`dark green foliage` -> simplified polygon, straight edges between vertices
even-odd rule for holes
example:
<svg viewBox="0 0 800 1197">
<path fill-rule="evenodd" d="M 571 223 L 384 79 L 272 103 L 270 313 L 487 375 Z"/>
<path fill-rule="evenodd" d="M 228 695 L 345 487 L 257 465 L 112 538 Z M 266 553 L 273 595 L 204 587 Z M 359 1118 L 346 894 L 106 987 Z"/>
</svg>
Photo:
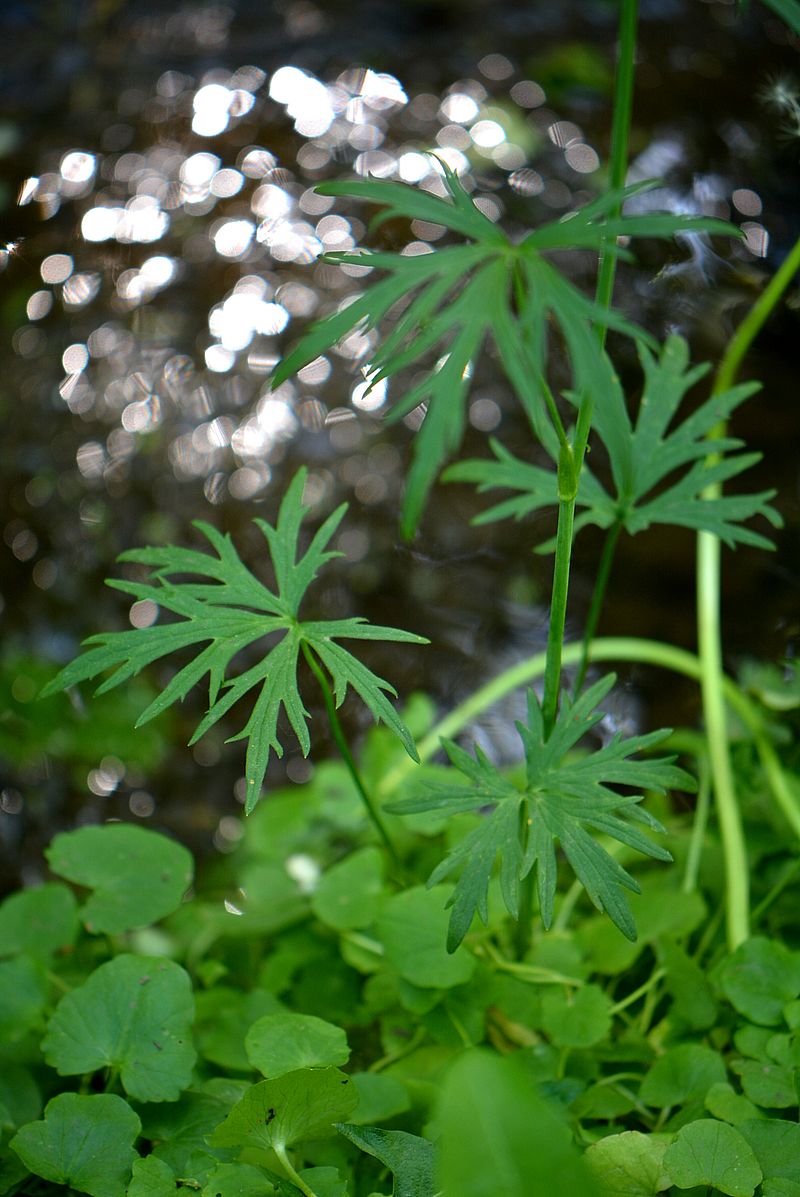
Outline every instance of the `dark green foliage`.
<svg viewBox="0 0 800 1197">
<path fill-rule="evenodd" d="M 670 860 L 669 852 L 651 842 L 636 825 L 663 832 L 661 825 L 640 806 L 643 788 L 662 792 L 670 786 L 693 790 L 694 780 L 670 762 L 675 758 L 631 761 L 630 756 L 653 748 L 669 734 L 666 730 L 623 740 L 618 734 L 609 744 L 581 758 L 568 755 L 602 718 L 601 704 L 616 680 L 612 674 L 587 689 L 575 702 L 564 696 L 557 723 L 549 738 L 545 737 L 540 704 L 533 690 L 528 693 L 528 725 L 517 724 L 525 752 L 526 782 L 520 789 L 501 774 L 478 747 L 474 758 L 450 741 L 444 744 L 452 764 L 468 779 L 469 785 L 430 784 L 428 793 L 393 804 L 390 808 L 400 814 L 439 810 L 452 814 L 491 807 L 485 821 L 456 846 L 430 876 L 431 885 L 460 870 L 450 904 L 453 908 L 448 933 L 448 948 L 452 951 L 466 936 L 476 912 L 487 922 L 489 883 L 497 856 L 501 858 L 500 879 L 504 904 L 514 918 L 519 912 L 519 884 L 536 865 L 540 910 L 546 928 L 552 923 L 557 878 L 555 844 L 559 842 L 571 866 L 598 909 L 606 911 L 625 936 L 635 939 L 635 925 L 622 889 L 639 892 L 639 887 L 627 871 L 589 834 L 588 827 L 658 860 Z M 636 788 L 640 792 L 624 795 L 612 788 L 618 784 Z"/>
<path fill-rule="evenodd" d="M 777 528 L 783 521 L 768 501 L 776 494 L 771 490 L 749 495 L 707 497 L 705 489 L 737 476 L 759 460 L 759 454 L 737 452 L 742 441 L 713 433 L 742 402 L 758 390 L 758 384 L 744 384 L 710 398 L 681 422 L 671 427 L 684 395 L 708 372 L 708 365 L 689 368 L 688 346 L 681 337 L 669 336 L 658 358 L 642 343 L 638 350 L 644 374 L 644 387 L 635 424 L 631 422 L 618 378 L 609 367 L 603 371 L 603 385 L 596 388 L 594 427 L 608 455 L 614 492 L 610 495 L 587 465 L 582 472 L 578 488 L 575 530 L 591 524 L 607 529 L 618 523 L 633 535 L 657 524 L 674 525 L 711 532 L 732 547 L 739 543 L 771 549 L 771 541 L 742 524 L 759 514 Z M 500 488 L 519 492 L 476 518 L 478 524 L 511 517 L 519 519 L 558 502 L 557 479 L 552 472 L 519 460 L 495 440 L 490 441 L 496 461 L 469 460 L 448 469 L 447 480 L 476 483 L 481 492 Z"/>
<path fill-rule="evenodd" d="M 453 171 L 441 164 L 447 199 L 401 183 L 376 180 L 328 183 L 317 188 L 322 194 L 350 196 L 379 204 L 384 208 L 377 222 L 396 217 L 437 222 L 472 243 L 417 256 L 363 251 L 325 255 L 327 261 L 375 268 L 389 275 L 327 319 L 317 322 L 278 366 L 272 382 L 277 386 L 358 326 L 377 327 L 400 301 L 408 303 L 369 361 L 370 381 L 393 378 L 409 366 L 422 367 L 421 377 L 391 409 L 395 420 L 425 403 L 426 415 L 416 438 L 414 461 L 408 477 L 402 517 L 403 534 L 410 537 L 419 522 L 428 493 L 442 465 L 458 450 L 464 430 L 466 400 L 473 363 L 491 335 L 503 366 L 540 439 L 551 449 L 553 433 L 544 410 L 547 323 L 556 324 L 566 344 L 576 389 L 594 392 L 604 369 L 602 351 L 592 326 L 608 326 L 635 338 L 645 335 L 617 312 L 604 309 L 585 297 L 548 257 L 556 251 L 579 249 L 624 253 L 613 239 L 621 236 L 670 237 L 683 230 L 739 235 L 735 227 L 718 220 L 668 215 L 610 216 L 620 202 L 654 184 L 647 183 L 608 193 L 566 217 L 535 230 L 519 242 L 513 242 L 477 208 Z M 439 356 L 432 366 L 425 364 L 434 350 Z"/>
</svg>

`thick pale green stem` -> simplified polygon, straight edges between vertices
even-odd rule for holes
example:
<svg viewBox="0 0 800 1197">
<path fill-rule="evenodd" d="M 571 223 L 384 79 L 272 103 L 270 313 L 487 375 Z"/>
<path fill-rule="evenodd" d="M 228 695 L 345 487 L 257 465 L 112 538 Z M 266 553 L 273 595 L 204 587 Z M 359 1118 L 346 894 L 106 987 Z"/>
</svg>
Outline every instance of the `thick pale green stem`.
<svg viewBox="0 0 800 1197">
<path fill-rule="evenodd" d="M 748 862 L 728 745 L 723 693 L 722 650 L 720 619 L 720 540 L 710 532 L 699 532 L 697 544 L 697 591 L 698 649 L 702 672 L 701 687 L 716 805 L 725 852 L 727 901 L 726 918 L 728 944 L 731 950 L 748 937 L 750 931 Z M 800 267 L 800 243 L 799 239 L 762 295 L 738 327 L 721 362 L 715 378 L 714 393 L 721 393 L 732 387 L 739 367 L 754 339 Z M 706 499 L 716 499 L 721 493 L 721 485 L 715 484 L 703 491 Z M 710 432 L 710 438 L 724 436 L 726 426 L 722 423 Z M 711 455 L 709 464 L 717 459 Z"/>
<path fill-rule="evenodd" d="M 294 1168 L 288 1156 L 285 1146 L 281 1144 L 276 1144 L 274 1148 L 275 1153 L 281 1163 L 288 1178 L 300 1191 L 306 1197 L 318 1197 L 315 1193 L 306 1183 Z"/>
<path fill-rule="evenodd" d="M 318 661 L 307 645 L 303 642 L 302 649 L 305 658 L 320 685 L 332 735 L 370 818 L 395 865 L 400 866 L 398 853 L 384 824 L 379 811 L 364 783 L 348 745 L 336 708 L 334 697 L 326 676 Z"/>
</svg>

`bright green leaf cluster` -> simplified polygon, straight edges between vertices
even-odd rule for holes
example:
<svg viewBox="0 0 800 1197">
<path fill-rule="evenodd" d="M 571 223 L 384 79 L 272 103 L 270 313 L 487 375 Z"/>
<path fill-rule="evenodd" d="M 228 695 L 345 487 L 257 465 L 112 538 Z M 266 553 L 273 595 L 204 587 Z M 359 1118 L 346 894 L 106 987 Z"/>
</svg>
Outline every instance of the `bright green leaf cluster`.
<svg viewBox="0 0 800 1197">
<path fill-rule="evenodd" d="M 525 751 L 526 781 L 522 790 L 501 774 L 478 747 L 474 758 L 451 741 L 444 744 L 451 762 L 470 782 L 466 787 L 431 783 L 428 793 L 392 804 L 389 808 L 400 814 L 441 809 L 451 814 L 492 807 L 482 824 L 461 840 L 430 876 L 431 885 L 460 870 L 451 902 L 448 947 L 452 952 L 467 934 L 476 911 L 485 922 L 488 916 L 488 889 L 496 858 L 501 857 L 500 882 L 504 901 L 513 918 L 518 916 L 520 883 L 536 865 L 541 916 L 547 928 L 552 922 L 556 883 L 555 842 L 559 842 L 571 866 L 597 908 L 606 911 L 625 936 L 635 939 L 635 925 L 622 889 L 637 893 L 640 887 L 627 871 L 589 834 L 588 827 L 658 860 L 671 860 L 669 852 L 653 844 L 635 824 L 663 832 L 661 825 L 640 806 L 643 788 L 662 792 L 670 786 L 692 791 L 695 781 L 668 758 L 632 761 L 630 756 L 651 749 L 670 733 L 665 730 L 623 740 L 620 736 L 585 757 L 568 755 L 603 717 L 599 706 L 615 682 L 613 674 L 592 685 L 574 702 L 565 696 L 553 733 L 546 738 L 540 704 L 533 690 L 528 693 L 528 725 L 517 724 Z M 631 786 L 640 792 L 622 796 L 613 785 Z"/>
<path fill-rule="evenodd" d="M 633 535 L 655 524 L 674 525 L 711 532 L 732 547 L 739 543 L 765 548 L 774 547 L 766 537 L 742 525 L 758 514 L 778 528 L 783 520 L 769 503 L 776 491 L 709 497 L 703 492 L 738 475 L 760 460 L 758 453 L 736 453 L 742 442 L 730 436 L 714 436 L 714 428 L 728 420 L 733 411 L 759 388 L 757 384 L 743 384 L 709 398 L 682 421 L 671 427 L 683 398 L 710 369 L 706 364 L 689 369 L 688 343 L 678 336 L 669 336 L 657 358 L 641 343 L 639 353 L 644 375 L 644 387 L 635 423 L 631 422 L 619 380 L 609 368 L 603 371 L 604 384 L 595 389 L 594 427 L 608 455 L 614 491 L 610 494 L 587 465 L 583 468 L 579 482 L 575 531 L 590 524 L 606 529 L 618 524 Z M 494 439 L 490 442 L 496 461 L 470 460 L 452 466 L 445 475 L 447 480 L 477 483 L 480 492 L 501 488 L 519 492 L 475 518 L 478 524 L 510 517 L 518 519 L 558 503 L 557 480 L 552 471 L 521 461 Z"/>
<path fill-rule="evenodd" d="M 515 243 L 478 209 L 454 172 L 441 163 L 446 198 L 402 183 L 376 180 L 326 183 L 316 189 L 326 195 L 345 195 L 379 204 L 384 208 L 377 223 L 394 217 L 438 223 L 470 242 L 415 256 L 364 251 L 326 255 L 326 261 L 381 270 L 389 275 L 325 319 L 315 324 L 277 367 L 272 383 L 277 386 L 357 327 L 374 328 L 402 302 L 406 305 L 370 360 L 367 373 L 372 383 L 393 377 L 413 366 L 422 373 L 392 409 L 392 419 L 399 419 L 424 404 L 426 414 L 416 438 L 413 464 L 408 477 L 402 515 L 403 534 L 410 537 L 418 523 L 429 491 L 442 465 L 460 446 L 465 424 L 465 403 L 474 361 L 491 335 L 504 368 L 539 437 L 552 450 L 553 431 L 544 413 L 544 381 L 548 323 L 555 323 L 565 340 L 576 389 L 593 391 L 605 370 L 602 350 L 593 329 L 608 326 L 637 339 L 645 334 L 618 313 L 591 302 L 548 257 L 554 252 L 578 249 L 603 250 L 625 257 L 615 238 L 624 236 L 671 237 L 677 232 L 695 231 L 740 236 L 736 228 L 720 220 L 670 215 L 610 216 L 625 199 L 654 184 L 650 182 L 607 193 L 567 217 L 543 226 Z"/>
<path fill-rule="evenodd" d="M 209 541 L 216 554 L 171 546 L 128 551 L 119 560 L 148 567 L 152 572 L 148 583 L 114 580 L 107 584 L 140 600 L 147 600 L 179 617 L 177 621 L 123 632 L 101 633 L 87 639 L 88 651 L 64 668 L 43 692 L 48 694 L 115 669 L 98 690 L 100 694 L 130 678 L 148 665 L 179 650 L 206 644 L 190 663 L 180 669 L 138 719 L 141 725 L 184 697 L 194 685 L 209 676 L 209 709 L 192 738 L 192 744 L 253 690 L 258 694 L 244 729 L 231 739 L 247 739 L 247 811 L 251 812 L 259 798 L 271 750 L 282 756 L 283 749 L 277 724 L 283 708 L 305 756 L 310 750 L 308 715 L 298 689 L 297 672 L 300 653 L 311 652 L 331 677 L 337 706 L 351 686 L 375 717 L 395 732 L 412 758 L 417 759 L 412 737 L 387 697 L 395 690 L 338 643 L 338 639 L 381 640 L 420 644 L 427 641 L 409 632 L 368 624 L 360 617 L 338 620 L 300 622 L 299 604 L 322 566 L 338 554 L 327 547 L 347 509 L 343 504 L 324 521 L 303 553 L 298 550 L 299 532 L 307 509 L 301 504 L 307 471 L 300 469 L 284 495 L 275 527 L 263 520 L 255 521 L 266 540 L 275 576 L 275 592 L 258 580 L 241 561 L 229 536 L 200 521 L 195 524 Z M 255 665 L 231 677 L 230 664 L 243 650 L 267 637 L 278 637 Z M 174 580 L 194 576 L 204 581 Z"/>
</svg>

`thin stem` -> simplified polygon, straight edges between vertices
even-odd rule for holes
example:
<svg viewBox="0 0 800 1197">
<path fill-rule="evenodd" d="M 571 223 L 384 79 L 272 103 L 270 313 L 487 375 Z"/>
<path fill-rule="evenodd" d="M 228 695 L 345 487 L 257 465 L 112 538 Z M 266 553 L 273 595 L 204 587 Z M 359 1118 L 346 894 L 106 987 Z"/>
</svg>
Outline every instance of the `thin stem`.
<svg viewBox="0 0 800 1197">
<path fill-rule="evenodd" d="M 691 893 L 696 890 L 705 834 L 710 810 L 710 780 L 708 763 L 703 755 L 697 758 L 698 770 L 698 791 L 694 818 L 682 886 L 682 892 Z"/>
<path fill-rule="evenodd" d="M 290 1161 L 284 1144 L 273 1144 L 273 1150 L 280 1161 L 290 1181 L 307 1197 L 318 1197 L 315 1193 L 296 1171 Z"/>
<path fill-rule="evenodd" d="M 400 859 L 398 853 L 384 824 L 378 809 L 366 787 L 350 750 L 336 710 L 335 700 L 325 673 L 306 643 L 301 644 L 304 657 L 320 685 L 332 735 L 370 818 L 394 864 L 400 868 Z"/>
<path fill-rule="evenodd" d="M 558 523 L 548 637 L 546 654 L 542 710 L 545 738 L 549 737 L 556 723 L 561 671 L 574 520 L 574 495 L 570 498 L 562 498 L 559 502 Z"/>
<path fill-rule="evenodd" d="M 738 326 L 728 345 L 716 375 L 714 391 L 718 393 L 729 389 L 733 383 L 739 368 L 752 343 L 800 268 L 800 237 L 758 299 Z"/>
<path fill-rule="evenodd" d="M 619 36 L 610 154 L 609 181 L 611 190 L 624 187 L 628 168 L 628 148 L 632 114 L 636 40 L 638 17 L 638 0 L 622 0 L 620 13 Z M 596 303 L 606 311 L 611 305 L 616 267 L 616 256 L 604 248 L 601 253 L 596 294 Z M 605 341 L 606 326 L 598 326 L 598 335 L 602 345 Z M 621 205 L 617 204 L 608 215 L 615 216 L 620 214 Z"/>
<path fill-rule="evenodd" d="M 749 936 L 750 925 L 748 864 L 728 744 L 723 693 L 721 618 L 721 548 L 719 537 L 703 530 L 697 537 L 697 594 L 698 650 L 702 668 L 701 687 L 716 802 L 726 861 L 727 908 L 726 919 L 728 945 L 731 950 Z M 759 299 L 741 322 L 730 342 L 716 374 L 713 393 L 722 393 L 732 386 L 739 367 L 753 341 L 800 267 L 800 238 Z M 717 482 L 703 490 L 704 498 L 712 500 L 720 496 L 723 487 Z M 724 436 L 726 426 L 723 422 L 709 433 L 709 438 Z M 709 466 L 718 460 L 712 453 L 707 460 Z M 786 796 L 776 793 L 779 803 Z"/>
<path fill-rule="evenodd" d="M 618 520 L 607 532 L 593 589 L 592 598 L 583 637 L 583 653 L 574 686 L 575 697 L 579 694 L 585 680 L 589 662 L 590 645 L 595 636 L 617 546 L 622 527 Z"/>
<path fill-rule="evenodd" d="M 628 995 L 623 999 L 616 1003 L 608 1010 L 608 1014 L 613 1017 L 644 996 L 666 975 L 666 969 L 659 968 L 651 975 L 649 979 Z"/>
</svg>

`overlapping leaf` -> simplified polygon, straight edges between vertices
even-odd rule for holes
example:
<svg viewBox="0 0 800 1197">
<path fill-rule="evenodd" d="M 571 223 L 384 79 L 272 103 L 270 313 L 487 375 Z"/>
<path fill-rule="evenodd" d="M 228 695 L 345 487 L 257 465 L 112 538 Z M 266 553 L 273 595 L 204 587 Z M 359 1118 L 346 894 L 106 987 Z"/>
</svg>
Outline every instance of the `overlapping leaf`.
<svg viewBox="0 0 800 1197">
<path fill-rule="evenodd" d="M 49 693 L 114 670 L 98 689 L 101 694 L 172 652 L 206 643 L 190 663 L 181 668 L 139 718 L 137 727 L 185 696 L 192 687 L 208 675 L 209 709 L 192 737 L 192 744 L 252 690 L 258 693 L 246 727 L 231 739 L 247 739 L 247 812 L 257 803 L 271 750 L 283 755 L 278 725 L 282 707 L 306 756 L 310 749 L 308 718 L 297 684 L 298 657 L 305 647 L 321 660 L 330 675 L 338 706 L 351 686 L 374 716 L 397 734 L 409 754 L 417 759 L 413 739 L 389 700 L 395 690 L 338 643 L 338 639 L 385 640 L 423 644 L 425 639 L 402 630 L 372 625 L 357 617 L 342 620 L 301 622 L 298 618 L 299 605 L 321 566 L 338 554 L 327 547 L 347 507 L 342 504 L 319 528 L 305 552 L 299 554 L 298 539 L 306 508 L 301 504 L 306 472 L 303 468 L 295 476 L 282 501 L 275 528 L 263 520 L 255 521 L 266 539 L 276 581 L 275 593 L 258 580 L 240 560 L 230 538 L 203 522 L 196 522 L 217 555 L 171 546 L 132 550 L 119 558 L 152 569 L 148 583 L 112 580 L 108 584 L 140 600 L 149 600 L 180 618 L 175 622 L 122 632 L 102 633 L 87 639 L 88 650 L 60 672 L 43 693 Z M 230 677 L 231 662 L 242 650 L 270 635 L 274 639 L 258 662 L 240 674 Z M 173 580 L 187 575 L 204 581 Z"/>
<path fill-rule="evenodd" d="M 758 514 L 777 527 L 782 523 L 779 515 L 768 503 L 776 491 L 708 498 L 702 492 L 712 484 L 725 482 L 748 469 L 761 457 L 756 453 L 738 453 L 742 442 L 729 436 L 713 436 L 713 430 L 759 387 L 748 383 L 714 395 L 681 422 L 672 427 L 677 410 L 688 391 L 709 371 L 707 364 L 689 368 L 688 344 L 679 336 L 669 336 L 658 358 L 643 345 L 638 347 L 644 373 L 644 388 L 635 424 L 631 422 L 619 382 L 610 370 L 604 371 L 605 385 L 596 391 L 594 426 L 607 450 L 615 494 L 609 494 L 586 465 L 581 473 L 577 502 L 576 530 L 590 523 L 606 528 L 618 522 L 632 535 L 659 523 L 712 532 L 731 547 L 739 543 L 771 549 L 770 540 L 742 524 Z M 519 518 L 558 502 L 556 477 L 545 469 L 519 460 L 495 440 L 491 442 L 495 461 L 469 460 L 448 469 L 447 480 L 477 483 L 480 491 L 501 488 L 517 493 L 476 518 L 479 524 L 509 517 Z"/>
<path fill-rule="evenodd" d="M 564 219 L 543 226 L 515 244 L 477 207 L 453 171 L 441 163 L 447 198 L 392 181 L 362 180 L 327 183 L 317 188 L 322 194 L 348 196 L 383 205 L 384 210 L 374 224 L 393 217 L 437 223 L 471 242 L 416 256 L 362 251 L 326 255 L 326 260 L 385 271 L 389 275 L 325 319 L 316 323 L 277 367 L 272 385 L 280 384 L 356 327 L 375 328 L 397 306 L 406 303 L 390 333 L 372 356 L 367 369 L 371 382 L 391 378 L 410 366 L 421 368 L 420 375 L 390 413 L 395 420 L 424 404 L 425 416 L 416 438 L 413 464 L 407 483 L 402 519 L 404 535 L 413 534 L 430 488 L 444 462 L 458 449 L 464 429 L 466 400 L 473 363 L 491 335 L 506 372 L 537 433 L 545 441 L 550 440 L 542 399 L 541 378 L 546 367 L 546 330 L 551 321 L 559 328 L 568 349 L 575 387 L 593 388 L 603 356 L 591 326 L 607 325 L 634 337 L 645 335 L 617 312 L 604 310 L 583 295 L 545 255 L 562 249 L 600 249 L 624 255 L 615 238 L 623 236 L 670 237 L 681 230 L 739 235 L 734 227 L 719 220 L 660 214 L 618 216 L 613 213 L 625 198 L 652 184 L 647 183 L 608 193 Z"/>
<path fill-rule="evenodd" d="M 595 905 L 609 916 L 626 937 L 635 939 L 636 927 L 623 891 L 640 892 L 638 884 L 589 833 L 589 828 L 655 859 L 670 860 L 670 854 L 647 838 L 635 824 L 661 832 L 662 826 L 639 805 L 643 788 L 662 792 L 668 787 L 694 789 L 693 778 L 671 763 L 673 758 L 630 760 L 635 753 L 650 750 L 670 733 L 665 730 L 626 739 L 619 737 L 586 756 L 567 755 L 603 716 L 599 707 L 616 680 L 611 674 L 586 690 L 574 703 L 565 695 L 553 733 L 546 739 L 541 709 L 534 691 L 528 693 L 528 725 L 516 724 L 525 750 L 526 782 L 522 790 L 501 775 L 477 746 L 475 758 L 450 741 L 443 742 L 451 762 L 469 781 L 465 787 L 431 783 L 428 793 L 390 805 L 397 814 L 436 810 L 453 814 L 492 807 L 483 824 L 460 841 L 432 873 L 429 885 L 458 872 L 448 933 L 448 950 L 453 951 L 467 933 L 476 912 L 486 922 L 489 879 L 499 855 L 502 896 L 511 916 L 518 916 L 520 882 L 536 866 L 540 908 L 545 927 L 551 925 L 556 884 L 556 840 Z M 622 795 L 612 786 L 628 786 L 639 792 Z"/>
</svg>

